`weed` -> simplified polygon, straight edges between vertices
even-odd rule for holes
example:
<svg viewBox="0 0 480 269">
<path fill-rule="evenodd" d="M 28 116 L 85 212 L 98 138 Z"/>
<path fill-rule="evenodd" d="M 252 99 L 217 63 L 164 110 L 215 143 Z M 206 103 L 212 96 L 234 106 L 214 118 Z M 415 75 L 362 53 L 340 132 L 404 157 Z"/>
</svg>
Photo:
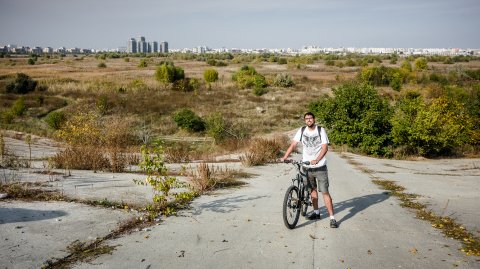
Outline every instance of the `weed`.
<svg viewBox="0 0 480 269">
<path fill-rule="evenodd" d="M 206 163 L 202 162 L 197 167 L 195 172 L 192 168 L 188 173 L 187 171 L 187 176 L 195 191 L 202 193 L 216 189 L 237 186 L 244 185 L 245 183 L 238 180 L 239 175 L 247 176 L 239 172 L 227 168 L 223 169 L 214 166 L 210 166 Z"/>
<path fill-rule="evenodd" d="M 285 138 L 281 138 L 267 139 L 258 138 L 253 140 L 250 146 L 247 151 L 241 159 L 243 164 L 247 166 L 252 166 L 261 165 L 274 162 L 279 158 L 281 148 L 286 148 L 285 144 L 286 140 Z"/>
<path fill-rule="evenodd" d="M 12 199 L 18 199 L 30 201 L 39 201 L 37 200 L 46 201 L 60 201 L 67 200 L 65 196 L 57 191 L 51 190 L 46 190 L 38 188 L 33 187 L 39 187 L 43 186 L 39 183 L 26 183 L 28 182 L 22 183 L 16 182 L 12 183 L 0 184 L 0 193 L 7 193 L 8 197 Z"/>
<path fill-rule="evenodd" d="M 167 216 L 176 214 L 175 207 L 177 204 L 171 192 L 173 188 L 182 188 L 186 186 L 175 177 L 168 176 L 168 171 L 166 167 L 163 147 L 161 141 L 155 141 L 153 147 L 142 146 L 141 153 L 142 151 L 142 161 L 139 165 L 140 167 L 147 175 L 145 182 L 134 180 L 135 183 L 141 185 L 148 185 L 152 186 L 154 192 L 153 203 L 147 206 L 146 209 L 149 213 L 149 218 L 152 219 L 156 217 L 160 212 Z"/>
</svg>

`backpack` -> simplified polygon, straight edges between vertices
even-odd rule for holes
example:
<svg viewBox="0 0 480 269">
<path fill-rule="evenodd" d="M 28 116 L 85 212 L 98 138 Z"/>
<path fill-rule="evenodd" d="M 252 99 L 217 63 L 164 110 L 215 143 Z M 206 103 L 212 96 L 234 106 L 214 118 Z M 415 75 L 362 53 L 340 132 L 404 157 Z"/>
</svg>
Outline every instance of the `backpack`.
<svg viewBox="0 0 480 269">
<path fill-rule="evenodd" d="M 307 126 L 303 126 L 301 128 L 301 132 L 300 141 L 301 143 L 303 136 L 303 134 Z M 321 142 L 321 126 L 318 126 L 317 124 L 317 129 L 320 140 Z"/>
</svg>

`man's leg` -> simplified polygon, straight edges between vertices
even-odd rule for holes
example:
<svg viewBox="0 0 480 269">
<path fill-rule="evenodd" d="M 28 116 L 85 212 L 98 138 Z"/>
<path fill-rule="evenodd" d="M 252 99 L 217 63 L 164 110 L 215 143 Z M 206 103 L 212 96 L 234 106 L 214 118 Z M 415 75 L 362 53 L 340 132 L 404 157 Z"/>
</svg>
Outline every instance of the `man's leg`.
<svg viewBox="0 0 480 269">
<path fill-rule="evenodd" d="M 331 219 L 330 222 L 330 227 L 333 228 L 337 228 L 338 226 L 338 225 L 334 217 L 334 212 L 332 199 L 329 193 L 328 192 L 324 192 L 322 193 L 324 201 L 324 202 Z"/>
<path fill-rule="evenodd" d="M 318 206 L 318 193 L 316 188 L 313 188 L 311 192 L 311 198 L 314 211 L 305 217 L 310 220 L 320 219 L 320 214 Z"/>
<path fill-rule="evenodd" d="M 318 210 L 318 193 L 316 189 L 312 189 L 311 193 L 311 197 L 314 210 Z"/>
<path fill-rule="evenodd" d="M 330 216 L 334 216 L 333 204 L 332 199 L 329 193 L 327 191 L 326 193 L 322 193 L 325 205 Z M 318 205 L 317 206 L 318 208 Z"/>
</svg>

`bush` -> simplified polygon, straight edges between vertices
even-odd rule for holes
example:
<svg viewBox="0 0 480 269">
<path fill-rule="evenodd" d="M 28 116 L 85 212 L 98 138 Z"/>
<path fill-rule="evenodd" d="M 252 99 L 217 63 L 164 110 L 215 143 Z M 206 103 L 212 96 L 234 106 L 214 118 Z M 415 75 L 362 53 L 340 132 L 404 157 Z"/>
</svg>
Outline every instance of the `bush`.
<svg viewBox="0 0 480 269">
<path fill-rule="evenodd" d="M 214 69 L 206 69 L 204 72 L 204 78 L 206 82 L 211 83 L 212 83 L 218 80 L 218 72 Z"/>
<path fill-rule="evenodd" d="M 280 66 L 281 65 L 287 64 L 287 59 L 285 58 L 279 58 L 277 62 Z"/>
<path fill-rule="evenodd" d="M 174 64 L 169 62 L 170 63 L 164 63 L 160 66 L 157 69 L 155 75 L 156 79 L 160 82 L 165 83 L 172 83 L 176 81 L 181 80 L 185 78 L 184 71 L 183 69 L 179 67 L 175 67 Z"/>
<path fill-rule="evenodd" d="M 107 67 L 105 63 L 103 62 L 100 63 L 96 66 L 99 68 L 106 68 Z"/>
<path fill-rule="evenodd" d="M 187 78 L 186 78 L 179 80 L 175 81 L 172 85 L 172 90 L 186 92 L 188 92 L 196 90 L 200 87 L 200 83 L 199 83 L 198 79 L 192 78 L 194 79 Z"/>
<path fill-rule="evenodd" d="M 177 125 L 179 127 L 193 132 L 197 132 L 204 131 L 205 129 L 205 122 L 191 110 L 187 108 L 185 108 L 181 110 L 174 114 L 173 119 Z"/>
<path fill-rule="evenodd" d="M 286 147 L 285 143 L 286 139 L 256 139 L 252 141 L 250 146 L 245 154 L 241 159 L 243 164 L 247 166 L 252 166 L 263 165 L 263 164 L 276 162 L 280 155 L 280 150 Z"/>
<path fill-rule="evenodd" d="M 214 113 L 214 114 L 207 116 L 205 120 L 206 134 L 215 139 L 216 143 L 224 140 L 227 136 L 228 135 L 227 130 L 227 123 L 226 121 L 220 113 Z"/>
<path fill-rule="evenodd" d="M 24 94 L 28 93 L 29 92 L 34 91 L 37 85 L 37 81 L 36 81 L 32 79 L 27 75 L 23 73 L 18 73 L 16 76 L 15 80 L 7 85 L 6 89 L 7 93 Z"/>
<path fill-rule="evenodd" d="M 423 57 L 420 57 L 415 60 L 415 68 L 418 70 L 426 70 L 428 68 L 428 64 L 427 59 Z"/>
<path fill-rule="evenodd" d="M 470 130 L 473 130 L 474 121 L 466 117 L 464 106 L 454 100 L 449 100 L 443 97 L 435 100 L 430 104 L 425 103 L 419 95 L 410 95 L 403 98 L 398 104 L 394 115 L 391 121 L 392 125 L 392 138 L 395 145 L 404 148 L 405 153 L 410 154 L 417 154 L 428 157 L 451 154 L 456 147 L 472 142 Z"/>
<path fill-rule="evenodd" d="M 242 88 L 242 89 L 255 87 L 253 88 L 263 88 L 267 86 L 267 84 L 264 76 L 260 74 L 257 73 L 257 72 L 253 67 L 249 66 L 243 66 L 239 71 L 235 72 L 232 76 L 232 80 L 236 82 L 238 87 Z"/>
<path fill-rule="evenodd" d="M 57 130 L 59 130 L 66 119 L 64 113 L 62 112 L 57 111 L 53 111 L 49 113 L 48 113 L 44 120 L 48 124 L 50 128 Z"/>
<path fill-rule="evenodd" d="M 6 110 L 0 111 L 0 119 L 3 124 L 9 124 L 13 123 L 13 122 L 15 118 L 15 114 L 14 116 L 13 112 L 10 109 Z"/>
<path fill-rule="evenodd" d="M 391 127 L 389 120 L 392 113 L 388 103 L 380 97 L 375 89 L 371 85 L 365 84 L 360 84 L 348 83 L 333 89 L 334 98 L 326 96 L 319 100 L 309 104 L 309 108 L 317 117 L 319 122 L 323 123 L 329 131 L 329 137 L 331 141 L 337 144 L 345 144 L 351 147 L 359 149 L 367 154 L 384 155 L 389 154 L 388 146 L 391 145 L 390 133 Z"/>
<path fill-rule="evenodd" d="M 14 102 L 11 108 L 10 108 L 13 114 L 13 115 L 18 116 L 22 116 L 27 109 L 27 108 L 25 104 L 25 99 L 22 97 L 20 97 Z"/>
<path fill-rule="evenodd" d="M 143 68 L 147 67 L 148 65 L 147 61 L 144 59 L 140 60 L 140 61 L 138 65 L 138 67 Z"/>
<path fill-rule="evenodd" d="M 279 87 L 290 87 L 294 86 L 294 83 L 290 75 L 288 74 L 280 73 L 282 74 L 277 74 L 273 82 L 273 85 Z"/>
</svg>

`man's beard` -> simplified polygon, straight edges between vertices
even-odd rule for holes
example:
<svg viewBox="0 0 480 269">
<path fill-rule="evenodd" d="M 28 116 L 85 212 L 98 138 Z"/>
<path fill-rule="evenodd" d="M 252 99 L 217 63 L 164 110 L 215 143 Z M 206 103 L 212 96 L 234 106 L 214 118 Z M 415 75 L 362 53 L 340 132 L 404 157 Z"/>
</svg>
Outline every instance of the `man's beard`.
<svg viewBox="0 0 480 269">
<path fill-rule="evenodd" d="M 310 123 L 312 124 L 307 124 L 307 127 L 312 128 L 315 124 L 315 122 Z"/>
</svg>

